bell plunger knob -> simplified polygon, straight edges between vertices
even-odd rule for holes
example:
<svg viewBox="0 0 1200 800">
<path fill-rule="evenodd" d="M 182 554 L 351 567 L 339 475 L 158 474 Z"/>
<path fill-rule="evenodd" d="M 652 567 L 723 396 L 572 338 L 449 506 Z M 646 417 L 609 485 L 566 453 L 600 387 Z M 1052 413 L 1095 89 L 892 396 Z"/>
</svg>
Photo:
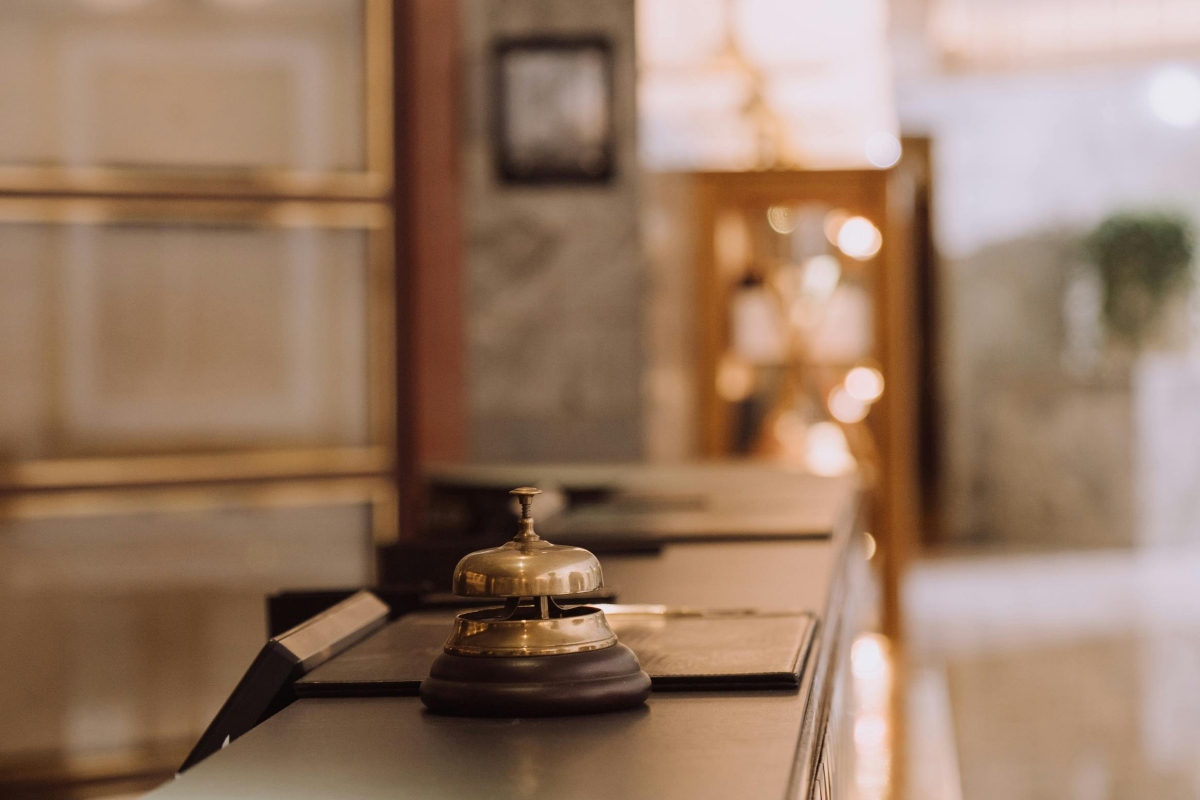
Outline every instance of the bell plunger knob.
<svg viewBox="0 0 1200 800">
<path fill-rule="evenodd" d="M 533 498 L 542 493 L 539 489 L 531 487 L 522 487 L 511 490 L 510 494 L 516 497 L 520 504 L 521 510 L 519 522 L 518 540 L 530 541 L 540 539 L 533 528 L 533 521 L 530 511 Z"/>
</svg>

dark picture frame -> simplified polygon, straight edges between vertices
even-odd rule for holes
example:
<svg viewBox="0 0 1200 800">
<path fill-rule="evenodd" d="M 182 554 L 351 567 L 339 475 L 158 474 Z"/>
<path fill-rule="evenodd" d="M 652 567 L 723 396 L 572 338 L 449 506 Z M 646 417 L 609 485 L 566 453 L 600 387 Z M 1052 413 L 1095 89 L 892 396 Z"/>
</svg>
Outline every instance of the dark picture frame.
<svg viewBox="0 0 1200 800">
<path fill-rule="evenodd" d="M 602 36 L 542 37 L 497 40 L 493 47 L 493 151 L 496 173 L 501 182 L 513 184 L 606 183 L 615 173 L 615 141 L 613 59 L 612 43 Z"/>
</svg>

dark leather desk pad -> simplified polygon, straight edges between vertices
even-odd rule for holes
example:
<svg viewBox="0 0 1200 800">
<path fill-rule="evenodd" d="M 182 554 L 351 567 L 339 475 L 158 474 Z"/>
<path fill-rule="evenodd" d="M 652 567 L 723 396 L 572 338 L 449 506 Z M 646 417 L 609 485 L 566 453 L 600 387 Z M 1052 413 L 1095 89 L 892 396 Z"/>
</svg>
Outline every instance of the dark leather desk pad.
<svg viewBox="0 0 1200 800">
<path fill-rule="evenodd" d="M 652 680 L 653 690 L 736 690 L 797 689 L 817 623 L 809 612 L 685 611 L 646 606 L 603 606 L 621 642 L 632 648 Z M 299 697 L 392 696 L 414 696 L 449 634 L 453 614 L 445 612 L 417 612 L 397 620 L 367 640 L 301 678 L 294 687 Z"/>
</svg>

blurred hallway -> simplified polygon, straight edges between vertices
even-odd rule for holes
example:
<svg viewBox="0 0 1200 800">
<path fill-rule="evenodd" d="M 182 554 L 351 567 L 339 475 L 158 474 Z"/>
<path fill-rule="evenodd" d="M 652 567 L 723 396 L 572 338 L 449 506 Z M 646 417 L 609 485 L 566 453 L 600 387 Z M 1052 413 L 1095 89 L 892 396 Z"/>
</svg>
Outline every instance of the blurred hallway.
<svg viewBox="0 0 1200 800">
<path fill-rule="evenodd" d="M 953 800 L 957 789 L 966 800 L 1104 800 L 1128 797 L 1172 799 L 1196 797 L 1200 782 L 1200 549 L 1176 549 L 934 558 L 915 564 L 906 587 L 912 666 L 909 698 L 912 753 L 922 762 L 914 766 L 915 790 L 938 789 L 938 800 Z M 930 751 L 946 759 L 940 767 L 929 762 Z M 946 784 L 958 771 L 961 786 Z M 957 769 L 945 763 L 957 753 Z"/>
</svg>

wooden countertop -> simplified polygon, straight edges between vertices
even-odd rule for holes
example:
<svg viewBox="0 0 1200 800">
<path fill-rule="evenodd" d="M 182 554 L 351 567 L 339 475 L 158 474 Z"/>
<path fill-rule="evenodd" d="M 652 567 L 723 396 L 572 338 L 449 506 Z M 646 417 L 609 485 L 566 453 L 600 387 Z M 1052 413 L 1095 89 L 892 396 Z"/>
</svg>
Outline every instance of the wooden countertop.
<svg viewBox="0 0 1200 800">
<path fill-rule="evenodd" d="M 300 700 L 152 796 L 158 798 L 254 798 L 258 800 L 328 798 L 375 800 L 462 798 L 608 798 L 624 800 L 683 798 L 785 798 L 796 754 L 805 702 L 802 692 L 655 694 L 643 709 L 588 717 L 508 720 L 446 718 L 427 713 L 417 698 L 306 699 Z"/>
<path fill-rule="evenodd" d="M 441 483 L 504 487 L 526 484 L 549 490 L 601 489 L 614 495 L 604 502 L 587 504 L 538 522 L 539 533 L 561 543 L 603 546 L 610 540 L 698 541 L 764 539 L 828 536 L 859 490 L 856 476 L 822 477 L 757 462 L 706 462 L 664 466 L 639 464 L 485 465 L 433 467 L 426 474 L 430 480 Z"/>
<path fill-rule="evenodd" d="M 846 508 L 854 505 L 852 491 L 842 497 L 848 505 L 830 516 L 837 521 L 835 536 L 817 540 L 678 545 L 669 549 L 698 560 L 687 569 L 702 569 L 711 581 L 732 558 L 776 560 L 775 547 L 793 548 L 796 561 L 811 566 L 801 575 L 783 570 L 760 578 L 792 607 L 814 610 L 821 621 L 799 691 L 653 693 L 645 708 L 603 715 L 542 719 L 498 720 L 441 717 L 427 713 L 416 697 L 302 698 L 150 797 L 162 800 L 195 800 L 215 797 L 266 800 L 326 798 L 447 800 L 451 798 L 670 800 L 689 798 L 791 798 L 810 779 L 829 702 L 830 664 L 837 656 L 828 630 L 837 628 L 845 549 L 853 521 Z M 653 556 L 626 560 L 618 582 L 630 601 L 653 599 L 657 589 L 685 596 L 691 590 L 680 583 L 669 557 Z M 717 592 L 727 605 L 739 605 L 747 575 L 740 572 Z M 746 601 L 762 587 L 745 586 Z"/>
</svg>

